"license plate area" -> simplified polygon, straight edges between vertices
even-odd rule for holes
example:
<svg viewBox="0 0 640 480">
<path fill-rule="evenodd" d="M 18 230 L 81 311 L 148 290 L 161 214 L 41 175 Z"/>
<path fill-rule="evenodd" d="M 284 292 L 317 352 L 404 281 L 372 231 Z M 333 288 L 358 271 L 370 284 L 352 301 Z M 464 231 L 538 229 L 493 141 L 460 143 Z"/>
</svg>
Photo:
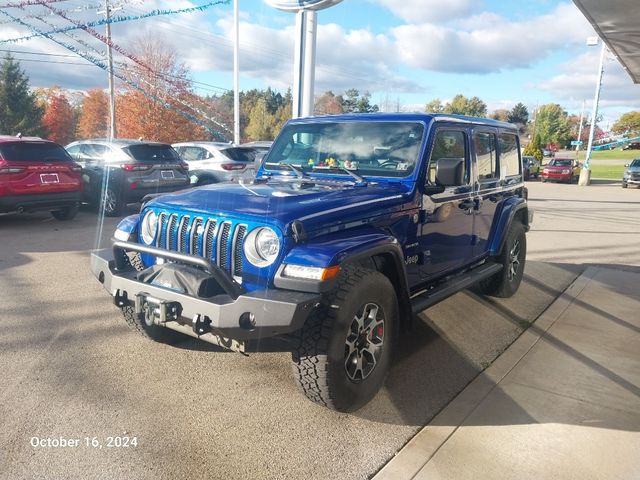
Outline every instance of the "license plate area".
<svg viewBox="0 0 640 480">
<path fill-rule="evenodd" d="M 59 182 L 59 177 L 57 173 L 49 173 L 45 174 L 40 174 L 40 180 L 42 184 L 58 184 Z"/>
<path fill-rule="evenodd" d="M 173 170 L 162 170 L 161 173 L 161 178 L 167 180 L 175 179 L 175 175 Z"/>
</svg>

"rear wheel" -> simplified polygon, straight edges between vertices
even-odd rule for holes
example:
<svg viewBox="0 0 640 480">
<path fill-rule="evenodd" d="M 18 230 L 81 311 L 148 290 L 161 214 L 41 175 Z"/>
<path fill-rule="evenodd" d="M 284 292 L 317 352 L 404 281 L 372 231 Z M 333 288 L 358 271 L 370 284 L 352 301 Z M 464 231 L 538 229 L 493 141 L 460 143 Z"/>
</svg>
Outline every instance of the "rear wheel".
<svg viewBox="0 0 640 480">
<path fill-rule="evenodd" d="M 146 338 L 148 338 L 161 343 L 170 344 L 176 344 L 182 342 L 186 339 L 185 335 L 170 329 L 156 325 L 151 325 L 147 324 L 142 314 L 136 314 L 134 307 L 130 306 L 126 306 L 121 309 L 124 318 L 128 326 L 134 331 Z"/>
<path fill-rule="evenodd" d="M 526 238 L 524 225 L 518 221 L 514 221 L 509 231 L 501 253 L 496 257 L 495 261 L 503 266 L 502 270 L 491 277 L 479 283 L 479 288 L 481 292 L 487 295 L 503 298 L 508 298 L 515 294 L 518 289 L 522 279 L 524 271 L 526 255 Z"/>
<path fill-rule="evenodd" d="M 75 206 L 70 206 L 62 208 L 57 210 L 51 211 L 52 216 L 56 219 L 60 221 L 65 221 L 72 220 L 77 214 L 79 210 L 79 205 L 73 205 Z"/>
<path fill-rule="evenodd" d="M 102 210 L 106 216 L 116 216 L 120 215 L 124 206 L 124 203 L 121 198 L 117 191 L 112 187 L 108 187 L 101 197 L 100 204 Z"/>
<path fill-rule="evenodd" d="M 324 406 L 345 412 L 357 410 L 371 400 L 381 388 L 390 366 L 392 349 L 398 330 L 398 304 L 394 288 L 388 278 L 379 272 L 358 267 L 350 267 L 343 272 L 335 289 L 307 320 L 302 329 L 296 333 L 296 345 L 291 357 L 294 376 L 301 391 L 312 401 Z"/>
</svg>

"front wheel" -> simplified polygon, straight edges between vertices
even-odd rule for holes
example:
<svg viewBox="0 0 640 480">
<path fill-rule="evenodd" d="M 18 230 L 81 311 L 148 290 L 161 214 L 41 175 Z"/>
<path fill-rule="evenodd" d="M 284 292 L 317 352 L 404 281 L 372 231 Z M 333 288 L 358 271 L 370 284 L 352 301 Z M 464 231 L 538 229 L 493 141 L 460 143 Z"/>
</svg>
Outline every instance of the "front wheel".
<svg viewBox="0 0 640 480">
<path fill-rule="evenodd" d="M 389 369 L 393 344 L 396 339 L 399 321 L 398 306 L 395 290 L 388 278 L 379 272 L 358 267 L 350 267 L 343 271 L 335 289 L 311 315 L 300 330 L 295 335 L 296 341 L 292 356 L 293 373 L 300 390 L 313 402 L 343 412 L 354 411 L 369 402 L 381 388 Z"/>
<path fill-rule="evenodd" d="M 629 185 L 625 182 L 622 182 L 622 188 L 627 188 L 628 186 Z"/>
<path fill-rule="evenodd" d="M 503 269 L 491 277 L 479 283 L 479 289 L 484 294 L 501 298 L 507 298 L 513 296 L 518 289 L 523 277 L 526 257 L 526 237 L 524 225 L 522 223 L 514 221 L 509 231 L 501 253 L 495 258 L 496 262 L 502 265 Z"/>
</svg>

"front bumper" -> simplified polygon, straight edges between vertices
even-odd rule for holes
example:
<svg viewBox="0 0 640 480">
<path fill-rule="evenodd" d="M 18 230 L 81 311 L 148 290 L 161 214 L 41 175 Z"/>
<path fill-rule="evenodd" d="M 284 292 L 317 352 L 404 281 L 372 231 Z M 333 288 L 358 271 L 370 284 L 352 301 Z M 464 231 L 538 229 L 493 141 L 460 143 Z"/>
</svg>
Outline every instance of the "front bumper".
<svg viewBox="0 0 640 480">
<path fill-rule="evenodd" d="M 320 303 L 320 294 L 274 289 L 245 292 L 239 290 L 234 294 L 228 286 L 233 283 L 222 285 L 227 293 L 207 298 L 200 298 L 173 290 L 142 282 L 137 279 L 138 272 L 126 262 L 116 262 L 114 255 L 124 256 L 124 251 L 154 250 L 175 262 L 199 266 L 205 259 L 155 249 L 122 242 L 114 242 L 114 250 L 108 249 L 94 251 L 91 256 L 91 270 L 111 295 L 118 306 L 135 305 L 138 309 L 147 302 L 159 305 L 158 309 L 167 308 L 177 313 L 168 319 L 160 317 L 154 323 L 180 331 L 213 343 L 206 335 L 241 341 L 275 336 L 290 333 L 301 328 L 311 312 Z M 199 327 L 205 324 L 207 333 L 195 328 L 197 323 Z M 219 268 L 216 277 L 227 273 Z M 211 265 L 214 270 L 218 267 Z"/>
<path fill-rule="evenodd" d="M 550 173 L 544 173 L 544 171 L 541 175 L 542 178 L 546 180 L 568 181 L 572 179 L 572 174 Z"/>
</svg>

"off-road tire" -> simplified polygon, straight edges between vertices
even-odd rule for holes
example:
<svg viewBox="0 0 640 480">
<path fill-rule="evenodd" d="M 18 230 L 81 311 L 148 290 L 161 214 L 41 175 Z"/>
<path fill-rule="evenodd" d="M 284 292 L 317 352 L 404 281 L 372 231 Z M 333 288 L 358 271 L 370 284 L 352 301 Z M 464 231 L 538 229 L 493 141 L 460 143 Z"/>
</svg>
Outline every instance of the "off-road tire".
<svg viewBox="0 0 640 480">
<path fill-rule="evenodd" d="M 526 256 L 526 237 L 524 225 L 520 222 L 514 220 L 509 230 L 505 243 L 501 252 L 495 259 L 496 262 L 502 264 L 502 270 L 489 278 L 478 283 L 478 287 L 481 292 L 486 295 L 502 298 L 507 298 L 513 296 L 519 288 L 524 272 Z M 517 257 L 518 262 L 515 274 L 511 269 L 513 262 L 514 248 L 518 248 Z"/>
<path fill-rule="evenodd" d="M 133 306 L 126 306 L 121 308 L 122 314 L 126 322 L 130 329 L 145 337 L 161 343 L 170 344 L 176 344 L 186 340 L 187 336 L 173 330 L 163 327 L 155 325 L 148 326 L 144 319 L 143 315 L 136 314 Z"/>
<path fill-rule="evenodd" d="M 334 289 L 313 312 L 299 331 L 294 334 L 295 339 L 292 354 L 292 364 L 294 377 L 301 392 L 310 400 L 323 406 L 344 412 L 357 410 L 372 399 L 383 385 L 390 366 L 393 345 L 397 337 L 399 322 L 399 310 L 395 290 L 387 277 L 374 270 L 353 266 L 345 269 L 341 274 Z M 364 312 L 372 304 L 378 307 L 374 316 L 378 319 L 383 318 L 383 339 L 379 358 L 370 372 L 358 381 L 354 381 L 347 372 L 347 358 L 354 358 L 348 354 L 348 340 L 353 337 L 350 333 L 357 321 L 356 316 L 365 317 Z"/>
<path fill-rule="evenodd" d="M 74 205 L 51 211 L 51 215 L 57 220 L 62 221 L 68 221 L 73 219 L 77 214 L 79 210 L 79 205 Z"/>
</svg>

